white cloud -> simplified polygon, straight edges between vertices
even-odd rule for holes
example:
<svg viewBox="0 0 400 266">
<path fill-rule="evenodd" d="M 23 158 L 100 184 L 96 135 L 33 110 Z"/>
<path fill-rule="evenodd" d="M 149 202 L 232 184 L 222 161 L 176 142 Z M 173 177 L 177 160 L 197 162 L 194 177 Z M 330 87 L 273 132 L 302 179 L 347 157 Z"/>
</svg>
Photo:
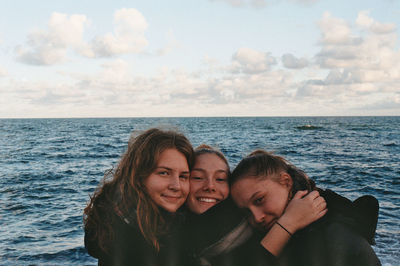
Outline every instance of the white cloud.
<svg viewBox="0 0 400 266">
<path fill-rule="evenodd" d="M 266 5 L 266 1 L 264 0 L 209 0 L 212 1 L 217 1 L 224 2 L 234 7 L 240 7 L 249 5 L 255 7 L 263 7 Z"/>
<path fill-rule="evenodd" d="M 320 67 L 321 72 L 312 79 L 305 79 L 299 82 L 296 91 L 295 96 L 307 105 L 312 103 L 325 109 L 329 106 L 335 106 L 341 109 L 345 115 L 364 110 L 365 114 L 368 107 L 372 110 L 369 114 L 381 114 L 377 110 L 385 111 L 390 114 L 394 114 L 396 109 L 400 110 L 400 105 L 394 101 L 398 95 L 398 90 L 400 82 L 400 52 L 396 44 L 399 39 L 391 27 L 380 25 L 391 25 L 379 23 L 367 16 L 367 12 L 361 11 L 358 16 L 355 24 L 334 17 L 327 13 L 324 14 L 319 24 L 321 32 L 321 50 L 316 54 L 314 67 Z M 391 108 L 384 108 L 382 103 L 387 104 Z M 365 30 L 359 33 L 357 26 Z M 327 107 L 322 107 L 323 103 Z M 325 75 L 323 70 L 327 71 Z"/>
<path fill-rule="evenodd" d="M 381 23 L 376 21 L 370 17 L 369 16 L 369 11 L 360 11 L 358 15 L 356 22 L 359 26 L 363 27 L 374 33 L 379 34 L 385 34 L 394 32 L 396 29 L 396 25 L 393 23 Z"/>
<path fill-rule="evenodd" d="M 143 15 L 136 9 L 128 9 L 124 8 L 114 12 L 114 32 L 98 36 L 88 43 L 83 40 L 85 27 L 89 25 L 89 21 L 85 15 L 69 15 L 54 12 L 51 16 L 46 30 L 37 30 L 32 32 L 28 35 L 26 44 L 15 47 L 16 58 L 23 63 L 35 65 L 51 65 L 63 62 L 66 58 L 68 50 L 72 50 L 81 55 L 87 57 L 110 57 L 122 54 L 135 53 L 140 53 L 149 44 L 144 34 L 148 26 L 147 22 Z"/>
<path fill-rule="evenodd" d="M 15 51 L 18 60 L 24 63 L 36 65 L 50 65 L 62 62 L 65 58 L 68 48 L 70 47 L 78 49 L 83 43 L 82 37 L 84 29 L 88 22 L 86 16 L 82 15 L 68 15 L 54 12 L 51 16 L 49 21 L 47 30 L 37 30 L 29 34 L 27 42 L 25 45 L 16 47 Z"/>
<path fill-rule="evenodd" d="M 264 7 L 268 4 L 279 2 L 291 2 L 297 4 L 305 5 L 309 5 L 317 2 L 320 0 L 277 0 L 273 1 L 261 0 L 210 0 L 208 1 L 215 2 L 224 2 L 234 7 L 240 7 L 251 6 L 255 8 L 259 8 Z"/>
<path fill-rule="evenodd" d="M 157 54 L 161 56 L 165 55 L 171 52 L 173 49 L 181 47 L 178 41 L 176 39 L 172 30 L 169 30 L 166 35 L 166 38 L 168 42 L 165 47 L 162 48 L 157 51 Z"/>
<path fill-rule="evenodd" d="M 307 67 L 309 63 L 307 59 L 303 58 L 298 58 L 291 54 L 284 54 L 281 59 L 284 66 L 287 68 L 299 69 Z"/>
<path fill-rule="evenodd" d="M 131 8 L 130 9 L 124 8 L 123 9 L 117 10 L 114 15 L 114 32 L 105 34 L 105 35 L 96 37 L 90 44 L 90 51 L 86 51 L 84 55 L 96 57 L 108 57 L 121 54 L 134 53 L 139 53 L 149 44 L 144 34 L 148 27 L 148 24 L 145 18 L 138 10 Z"/>
<path fill-rule="evenodd" d="M 248 48 L 240 48 L 232 57 L 232 64 L 230 68 L 232 72 L 237 73 L 259 73 L 264 72 L 270 70 L 271 66 L 276 64 L 276 59 L 268 53 L 258 51 Z"/>
<path fill-rule="evenodd" d="M 388 87 L 388 85 L 381 85 L 382 81 L 391 84 L 395 89 L 397 83 L 400 79 L 400 52 L 397 46 L 398 36 L 393 32 L 380 30 L 376 35 L 377 29 L 374 25 L 384 25 L 368 17 L 366 12 L 363 11 L 358 14 L 357 24 L 365 27 L 365 32 L 356 34 L 356 29 L 349 26 L 349 24 L 340 19 L 335 18 L 325 13 L 320 25 L 325 25 L 321 27 L 321 32 L 323 39 L 338 40 L 343 41 L 323 41 L 321 44 L 321 50 L 316 56 L 316 61 L 320 67 L 332 70 L 326 79 L 327 84 L 333 83 L 337 84 L 341 82 L 344 84 L 349 83 L 373 83 L 377 87 L 382 89 Z M 358 42 L 348 42 L 351 38 L 359 40 Z M 331 23 L 336 24 L 331 27 Z M 339 28 L 344 30 L 337 30 Z"/>
<path fill-rule="evenodd" d="M 343 19 L 333 17 L 329 12 L 325 12 L 320 22 L 318 23 L 321 30 L 322 36 L 321 43 L 326 44 L 339 45 L 337 44 L 349 45 L 354 44 L 360 41 L 359 39 L 352 35 L 351 29 L 349 24 Z"/>
<path fill-rule="evenodd" d="M 0 77 L 4 77 L 8 75 L 8 71 L 4 68 L 1 66 L 0 67 Z"/>
<path fill-rule="evenodd" d="M 319 24 L 321 32 L 320 51 L 310 60 L 294 54 L 285 54 L 275 57 L 281 59 L 283 65 L 278 65 L 274 56 L 269 53 L 241 47 L 232 55 L 231 62 L 223 65 L 218 61 L 206 56 L 201 63 L 201 69 L 191 72 L 184 69 L 171 69 L 161 66 L 158 72 L 148 76 L 136 75 L 130 62 L 118 59 L 102 64 L 100 70 L 93 74 L 71 74 L 68 81 L 52 84 L 45 82 L 28 82 L 1 80 L 2 99 L 0 99 L 0 117 L 14 109 L 16 114 L 34 114 L 38 116 L 49 116 L 48 111 L 51 107 L 51 116 L 145 116 L 226 115 L 323 115 L 396 114 L 400 111 L 400 57 L 396 32 L 377 32 L 371 25 L 380 23 L 367 17 L 365 13 L 360 13 L 355 23 L 338 18 L 326 13 Z M 286 68 L 301 68 L 301 72 Z"/>
</svg>

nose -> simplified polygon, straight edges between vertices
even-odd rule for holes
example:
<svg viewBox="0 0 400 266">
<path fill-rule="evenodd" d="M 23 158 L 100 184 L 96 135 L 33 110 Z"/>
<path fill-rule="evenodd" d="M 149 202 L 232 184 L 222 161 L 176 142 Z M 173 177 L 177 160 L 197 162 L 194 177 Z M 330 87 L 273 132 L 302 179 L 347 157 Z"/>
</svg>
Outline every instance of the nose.
<svg viewBox="0 0 400 266">
<path fill-rule="evenodd" d="M 207 178 L 206 183 L 204 185 L 203 190 L 208 191 L 215 191 L 215 189 L 216 189 L 214 180 L 211 178 Z"/>
<path fill-rule="evenodd" d="M 175 174 L 173 175 L 171 175 L 169 182 L 168 189 L 172 190 L 173 191 L 179 191 L 181 189 L 180 178 L 179 180 L 179 175 Z"/>
<path fill-rule="evenodd" d="M 251 209 L 251 211 L 254 221 L 258 224 L 265 222 L 265 215 L 262 211 L 257 209 L 258 208 L 255 208 Z"/>
</svg>

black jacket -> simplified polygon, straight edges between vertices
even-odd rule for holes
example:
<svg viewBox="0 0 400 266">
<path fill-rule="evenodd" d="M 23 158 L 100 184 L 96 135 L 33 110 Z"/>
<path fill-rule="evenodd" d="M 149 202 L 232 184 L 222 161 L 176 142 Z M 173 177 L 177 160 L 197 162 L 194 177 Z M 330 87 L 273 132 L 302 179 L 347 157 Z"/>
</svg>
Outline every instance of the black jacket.
<svg viewBox="0 0 400 266">
<path fill-rule="evenodd" d="M 203 214 L 197 215 L 187 211 L 186 218 L 185 234 L 187 243 L 186 246 L 190 248 L 192 255 L 200 265 L 207 266 L 238 266 L 269 265 L 267 266 L 277 265 L 277 258 L 261 246 L 258 236 L 254 233 L 254 229 L 248 224 L 246 215 L 239 210 L 230 198 L 229 198 L 211 208 Z"/>
<path fill-rule="evenodd" d="M 289 265 L 319 266 L 324 265 L 350 266 L 364 265 L 368 266 L 381 265 L 370 244 L 374 243 L 374 236 L 376 228 L 378 213 L 378 202 L 373 196 L 364 196 L 353 202 L 329 190 L 324 191 L 320 190 L 321 195 L 326 199 L 328 206 L 328 215 L 295 234 L 285 248 L 279 258 L 275 257 L 260 245 L 260 240 L 266 234 L 253 231 L 247 223 L 247 219 L 238 209 L 230 199 L 218 204 L 202 215 L 188 214 L 187 222 L 185 235 L 192 241 L 186 245 L 191 246 L 192 255 L 203 265 L 219 266 L 224 265 L 245 265 L 249 266 L 258 265 Z"/>
<path fill-rule="evenodd" d="M 99 246 L 99 244 L 94 236 L 94 232 L 87 229 L 85 231 L 85 247 L 90 255 L 98 259 L 98 265 L 120 265 L 155 266 L 181 266 L 194 265 L 183 244 L 180 225 L 181 224 L 175 216 L 165 217 L 167 219 L 172 219 L 170 222 L 171 226 L 166 234 L 160 238 L 160 251 L 158 252 L 147 242 L 139 230 L 137 222 L 131 218 L 129 219 L 120 217 L 114 213 L 105 213 L 103 218 L 112 221 L 113 238 L 110 244 L 111 250 L 104 252 Z"/>
<path fill-rule="evenodd" d="M 329 190 L 319 192 L 327 200 L 328 210 L 328 214 L 323 218 L 294 234 L 292 238 L 282 253 L 279 259 L 280 265 L 292 265 L 317 266 L 321 265 L 354 266 L 373 266 L 381 264 L 370 244 L 374 242 L 374 236 L 376 228 L 378 213 L 378 202 L 373 196 L 367 196 L 360 198 L 353 202 Z"/>
</svg>

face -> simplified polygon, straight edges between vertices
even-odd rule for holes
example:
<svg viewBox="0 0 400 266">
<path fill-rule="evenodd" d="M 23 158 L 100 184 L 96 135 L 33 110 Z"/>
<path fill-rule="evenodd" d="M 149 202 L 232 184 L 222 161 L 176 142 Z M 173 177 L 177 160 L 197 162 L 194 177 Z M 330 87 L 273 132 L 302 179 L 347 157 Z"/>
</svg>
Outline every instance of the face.
<svg viewBox="0 0 400 266">
<path fill-rule="evenodd" d="M 263 231 L 268 231 L 274 223 L 283 213 L 287 205 L 289 193 L 291 186 L 291 180 L 283 180 L 279 178 L 277 181 L 268 178 L 259 178 L 252 176 L 248 177 L 245 177 L 234 183 L 231 189 L 232 198 L 239 207 L 247 210 L 251 213 L 250 222 L 257 228 Z M 288 174 L 284 175 L 288 178 Z"/>
<path fill-rule="evenodd" d="M 144 184 L 148 193 L 154 202 L 160 207 L 170 212 L 176 212 L 178 208 L 182 206 L 186 199 L 189 192 L 189 176 L 190 174 L 188 164 L 185 156 L 176 149 L 167 149 L 160 154 L 156 169 L 145 179 Z"/>
<path fill-rule="evenodd" d="M 188 197 L 187 204 L 188 208 L 193 212 L 199 214 L 204 212 L 221 201 L 227 198 L 229 194 L 228 175 L 228 167 L 224 161 L 216 155 L 211 153 L 206 153 L 196 157 L 195 164 L 190 175 L 190 193 Z"/>
</svg>

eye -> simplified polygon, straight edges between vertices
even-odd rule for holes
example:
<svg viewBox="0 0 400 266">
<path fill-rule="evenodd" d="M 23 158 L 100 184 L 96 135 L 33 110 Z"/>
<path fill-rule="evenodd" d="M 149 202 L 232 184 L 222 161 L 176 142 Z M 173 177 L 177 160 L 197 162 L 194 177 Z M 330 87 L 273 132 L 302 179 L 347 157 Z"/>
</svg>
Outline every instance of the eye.
<svg viewBox="0 0 400 266">
<path fill-rule="evenodd" d="M 180 179 L 185 180 L 185 181 L 189 179 L 189 175 L 185 174 L 183 174 L 179 176 Z"/>
<path fill-rule="evenodd" d="M 159 171 L 157 174 L 161 176 L 167 176 L 169 174 L 168 171 Z"/>
<path fill-rule="evenodd" d="M 264 196 L 261 196 L 257 198 L 253 201 L 254 205 L 257 205 L 255 206 L 262 204 L 265 198 Z"/>
<path fill-rule="evenodd" d="M 223 177 L 219 177 L 221 178 L 216 178 L 216 181 L 219 182 L 227 182 L 227 178 Z"/>
<path fill-rule="evenodd" d="M 192 179 L 190 180 L 195 180 L 199 181 L 203 180 L 203 177 L 199 176 L 193 176 L 193 174 L 190 178 Z"/>
</svg>

